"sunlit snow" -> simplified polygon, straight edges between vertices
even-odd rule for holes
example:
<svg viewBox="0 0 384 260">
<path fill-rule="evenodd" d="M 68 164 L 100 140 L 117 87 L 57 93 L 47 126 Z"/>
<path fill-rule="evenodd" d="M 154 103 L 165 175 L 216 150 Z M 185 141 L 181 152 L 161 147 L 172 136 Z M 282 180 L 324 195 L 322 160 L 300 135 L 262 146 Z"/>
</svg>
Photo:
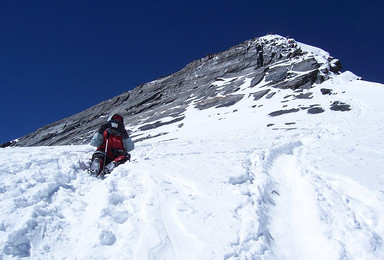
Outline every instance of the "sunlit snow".
<svg viewBox="0 0 384 260">
<path fill-rule="evenodd" d="M 324 108 L 324 113 L 310 115 L 305 110 L 273 117 L 267 114 L 282 108 L 282 103 L 272 101 L 282 99 L 285 91 L 277 91 L 272 100 L 263 98 L 254 103 L 253 98 L 248 95 L 231 107 L 197 110 L 192 104 L 185 113 L 182 128 L 178 124 L 165 125 L 153 130 L 152 136 L 165 131 L 169 134 L 138 142 L 132 154 L 133 161 L 119 166 L 104 180 L 92 178 L 84 168 L 94 151 L 90 145 L 76 146 L 17 148 L 0 149 L 0 259 L 28 257 L 35 259 L 382 259 L 384 255 L 384 138 L 384 118 L 384 85 L 358 80 L 352 73 L 346 72 L 325 82 L 317 89 L 313 99 L 291 99 L 286 108 L 316 104 Z M 349 112 L 332 111 L 328 108 L 335 99 L 335 95 L 321 95 L 320 87 L 332 88 L 338 100 L 351 105 Z M 232 79 L 221 79 L 217 86 L 227 84 Z M 240 91 L 246 94 L 249 89 L 244 85 Z M 250 84 L 250 80 L 245 79 L 244 84 Z"/>
</svg>

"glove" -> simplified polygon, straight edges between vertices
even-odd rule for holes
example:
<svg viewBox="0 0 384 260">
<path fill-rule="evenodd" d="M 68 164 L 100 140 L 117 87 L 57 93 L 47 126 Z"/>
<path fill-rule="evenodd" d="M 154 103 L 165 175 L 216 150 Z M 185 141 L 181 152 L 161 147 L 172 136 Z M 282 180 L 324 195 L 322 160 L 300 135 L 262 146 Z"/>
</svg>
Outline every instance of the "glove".
<svg viewBox="0 0 384 260">
<path fill-rule="evenodd" d="M 106 129 L 111 127 L 110 122 L 106 122 L 108 123 L 103 123 L 105 124 L 101 125 L 98 131 L 100 134 L 103 134 Z"/>
</svg>

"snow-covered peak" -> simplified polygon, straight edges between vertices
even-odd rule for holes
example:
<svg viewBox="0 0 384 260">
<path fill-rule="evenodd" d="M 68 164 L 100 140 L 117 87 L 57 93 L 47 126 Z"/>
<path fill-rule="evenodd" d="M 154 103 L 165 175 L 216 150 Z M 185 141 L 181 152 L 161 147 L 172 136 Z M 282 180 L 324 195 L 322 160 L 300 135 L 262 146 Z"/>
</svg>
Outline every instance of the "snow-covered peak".
<svg viewBox="0 0 384 260">
<path fill-rule="evenodd" d="M 276 36 L 265 36 L 191 63 L 179 72 L 143 85 L 71 117 L 47 126 L 21 139 L 19 145 L 41 145 L 37 147 L 8 147 L 0 150 L 0 259 L 171 259 L 381 259 L 384 254 L 384 207 L 383 136 L 384 106 L 380 98 L 384 95 L 384 85 L 359 80 L 352 72 L 332 72 L 332 62 L 324 51 L 296 43 L 293 39 Z M 132 161 L 118 166 L 103 180 L 90 176 L 87 169 L 94 150 L 87 142 L 99 125 L 105 122 L 112 111 L 123 115 L 136 148 L 132 152 Z M 60 146 L 53 144 L 82 144 Z"/>
<path fill-rule="evenodd" d="M 81 144 L 89 142 L 91 134 L 105 118 L 113 113 L 118 112 L 129 119 L 127 127 L 132 130 L 131 134 L 138 140 L 143 140 L 149 136 L 149 130 L 170 124 L 181 125 L 186 110 L 192 103 L 201 110 L 213 107 L 217 108 L 231 106 L 244 99 L 248 99 L 248 95 L 259 96 L 258 91 L 262 91 L 270 96 L 278 90 L 285 89 L 296 91 L 309 89 L 327 80 L 333 75 L 339 73 L 341 67 L 339 62 L 320 49 L 297 43 L 294 39 L 277 35 L 268 35 L 263 37 L 253 39 L 216 54 L 212 54 L 190 63 L 181 70 L 170 75 L 139 86 L 114 98 L 107 100 L 76 115 L 43 127 L 35 132 L 21 138 L 13 145 L 22 146 L 46 145 Z M 234 79 L 220 86 L 216 83 L 220 79 L 230 79 Z M 252 91 L 238 91 L 246 87 Z M 271 103 L 282 102 L 270 98 Z M 249 81 L 250 85 L 245 87 L 244 83 Z"/>
<path fill-rule="evenodd" d="M 327 52 L 321 49 L 320 48 L 305 44 L 306 43 L 297 42 L 297 43 L 302 50 L 306 52 L 310 53 L 316 56 L 323 58 L 324 60 L 328 60 L 330 58 L 330 54 Z"/>
<path fill-rule="evenodd" d="M 325 75 L 331 72 L 337 73 L 341 71 L 341 64 L 339 60 L 333 57 L 327 52 L 317 47 L 298 42 L 298 46 L 305 52 L 309 54 L 307 55 L 312 55 L 321 66 L 320 71 Z"/>
</svg>

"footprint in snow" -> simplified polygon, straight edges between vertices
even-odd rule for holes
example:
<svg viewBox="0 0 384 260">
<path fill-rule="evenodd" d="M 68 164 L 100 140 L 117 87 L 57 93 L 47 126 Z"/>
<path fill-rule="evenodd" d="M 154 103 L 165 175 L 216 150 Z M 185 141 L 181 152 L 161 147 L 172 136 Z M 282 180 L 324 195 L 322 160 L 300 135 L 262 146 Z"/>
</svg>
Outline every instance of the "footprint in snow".
<svg viewBox="0 0 384 260">
<path fill-rule="evenodd" d="M 100 244 L 109 246 L 113 245 L 116 241 L 116 237 L 113 232 L 105 230 L 103 230 L 100 235 L 99 237 L 100 241 Z"/>
</svg>

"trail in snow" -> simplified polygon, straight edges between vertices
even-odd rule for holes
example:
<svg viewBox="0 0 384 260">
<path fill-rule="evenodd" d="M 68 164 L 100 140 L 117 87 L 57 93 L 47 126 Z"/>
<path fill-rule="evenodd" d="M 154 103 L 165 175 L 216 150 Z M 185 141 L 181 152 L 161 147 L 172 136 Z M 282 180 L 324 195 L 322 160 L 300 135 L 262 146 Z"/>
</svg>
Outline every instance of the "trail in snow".
<svg viewBox="0 0 384 260">
<path fill-rule="evenodd" d="M 276 187 L 279 191 L 279 196 L 274 196 L 276 206 L 271 208 L 271 233 L 275 238 L 273 250 L 278 258 L 322 259 L 355 258 L 368 259 L 373 255 L 379 258 L 384 252 L 382 246 L 382 237 L 378 235 L 377 230 L 382 230 L 384 222 L 379 219 L 384 212 L 382 210 L 384 206 L 383 201 L 379 199 L 374 199 L 375 194 L 367 191 L 364 187 L 348 179 L 340 178 L 336 184 L 344 186 L 341 190 L 333 186 L 334 179 L 329 175 L 314 171 L 307 166 L 305 161 L 300 157 L 300 153 L 306 146 L 292 149 L 291 153 L 285 153 L 278 156 L 271 166 L 270 173 L 276 181 Z M 347 195 L 352 188 L 354 193 L 365 194 L 366 201 L 357 201 Z M 358 236 L 359 243 L 355 243 Z"/>
<path fill-rule="evenodd" d="M 250 198 L 248 203 L 243 204 L 236 210 L 242 223 L 238 241 L 232 245 L 234 252 L 229 258 L 253 259 L 258 257 L 277 259 L 337 259 L 341 258 L 354 259 L 379 259 L 384 255 L 383 240 L 384 222 L 382 217 L 384 213 L 384 203 L 383 196 L 369 190 L 351 179 L 318 171 L 309 166 L 301 154 L 308 147 L 299 140 L 275 147 L 264 153 L 257 153 L 251 154 L 248 166 L 253 171 L 247 177 L 243 176 L 243 182 L 233 182 L 241 193 Z"/>
</svg>

